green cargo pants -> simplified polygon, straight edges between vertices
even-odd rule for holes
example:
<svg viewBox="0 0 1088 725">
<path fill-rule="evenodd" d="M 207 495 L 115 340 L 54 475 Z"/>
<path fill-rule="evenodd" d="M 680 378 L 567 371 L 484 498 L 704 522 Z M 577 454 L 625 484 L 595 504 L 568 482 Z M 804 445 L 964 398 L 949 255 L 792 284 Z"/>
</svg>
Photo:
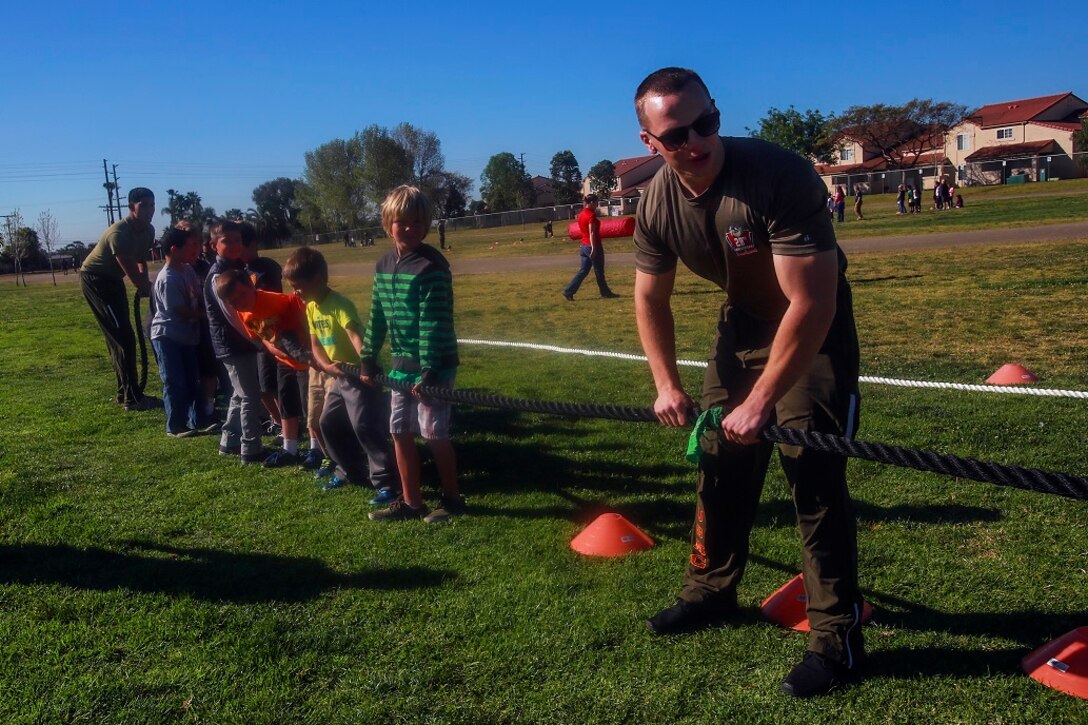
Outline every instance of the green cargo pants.
<svg viewBox="0 0 1088 725">
<path fill-rule="evenodd" d="M 856 523 L 846 483 L 846 457 L 785 445 L 780 446 L 780 460 L 792 491 L 803 548 L 803 568 L 810 628 L 809 649 L 851 667 L 863 648 L 860 619 L 862 601 L 857 582 Z M 680 598 L 693 602 L 718 602 L 726 606 L 736 601 L 736 588 L 747 564 L 750 536 L 773 444 L 767 442 L 745 447 L 726 443 L 719 432 L 716 445 L 704 451 L 697 486 L 697 504 L 691 554 Z M 772 423 L 785 427 L 853 437 L 858 415 L 858 348 L 849 290 L 841 279 L 836 318 L 822 348 L 807 372 L 776 405 Z M 728 410 L 743 400 L 765 366 L 776 327 L 727 304 L 722 307 L 717 334 L 704 383 L 703 410 L 719 405 Z"/>
</svg>

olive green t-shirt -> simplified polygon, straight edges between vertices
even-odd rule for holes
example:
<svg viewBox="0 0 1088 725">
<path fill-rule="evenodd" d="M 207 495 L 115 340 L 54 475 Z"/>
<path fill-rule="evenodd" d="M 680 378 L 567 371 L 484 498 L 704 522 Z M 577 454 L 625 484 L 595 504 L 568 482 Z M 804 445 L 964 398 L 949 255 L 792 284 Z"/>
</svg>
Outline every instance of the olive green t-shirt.
<svg viewBox="0 0 1088 725">
<path fill-rule="evenodd" d="M 809 161 L 774 144 L 757 139 L 721 137 L 725 156 L 723 169 L 709 189 L 698 197 L 688 198 L 676 173 L 666 164 L 658 171 L 638 203 L 635 232 L 636 268 L 645 273 L 660 274 L 674 270 L 679 259 L 696 274 L 718 285 L 727 292 L 729 303 L 763 319 L 778 320 L 788 305 L 773 268 L 773 255 L 809 255 L 828 250 L 838 250 L 841 271 L 845 272 L 846 260 L 838 246 L 826 202 L 826 188 Z"/>
<path fill-rule="evenodd" d="M 142 229 L 137 227 L 138 223 L 129 216 L 108 228 L 82 264 L 81 271 L 119 280 L 123 280 L 126 275 L 114 257 L 118 255 L 128 256 L 138 263 L 145 263 L 154 240 L 154 227 L 146 224 Z"/>
</svg>

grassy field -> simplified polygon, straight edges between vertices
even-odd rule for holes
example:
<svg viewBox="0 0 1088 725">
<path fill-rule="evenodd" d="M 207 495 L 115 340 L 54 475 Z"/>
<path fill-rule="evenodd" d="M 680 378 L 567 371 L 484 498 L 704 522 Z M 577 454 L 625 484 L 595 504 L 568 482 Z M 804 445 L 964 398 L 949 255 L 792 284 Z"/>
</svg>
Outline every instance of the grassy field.
<svg viewBox="0 0 1088 725">
<path fill-rule="evenodd" d="M 303 472 L 244 469 L 216 454 L 216 439 L 167 440 L 161 412 L 125 414 L 108 402 L 112 378 L 100 335 L 74 284 L 0 289 L 0 641 L 0 722 L 441 722 L 486 723 L 867 722 L 1084 722 L 1086 703 L 1040 686 L 1019 672 L 1019 659 L 1031 649 L 1087 621 L 1088 504 L 854 461 L 849 471 L 858 508 L 862 586 L 877 612 L 866 630 L 870 677 L 843 695 L 802 704 L 777 693 L 778 682 L 805 650 L 805 638 L 759 620 L 758 602 L 800 569 L 800 551 L 787 489 L 775 462 L 752 537 L 753 557 L 739 596 L 747 615 L 736 625 L 673 640 L 652 637 L 641 622 L 674 597 L 687 553 L 694 473 L 681 457 L 685 434 L 660 427 L 459 409 L 454 424 L 463 483 L 473 514 L 445 526 L 371 524 L 365 489 L 325 494 Z M 1004 362 L 1021 361 L 1052 387 L 1087 388 L 1088 239 L 1061 243 L 854 256 L 851 263 L 865 374 L 978 382 Z M 1082 401 L 866 387 L 859 437 L 1086 475 L 1088 410 Z M 622 299 L 561 302 L 567 271 L 466 276 L 456 280 L 458 335 L 637 352 L 629 275 L 612 275 Z M 465 346 L 458 386 L 523 397 L 649 405 L 653 389 L 644 364 Z M 567 548 L 571 536 L 604 510 L 620 511 L 658 541 L 650 552 L 612 561 L 581 558 Z M 704 357 L 720 294 L 682 273 L 675 300 L 681 357 Z M 338 276 L 333 284 L 367 308 L 368 281 Z M 433 503 L 434 470 L 427 464 L 423 475 Z"/>
</svg>

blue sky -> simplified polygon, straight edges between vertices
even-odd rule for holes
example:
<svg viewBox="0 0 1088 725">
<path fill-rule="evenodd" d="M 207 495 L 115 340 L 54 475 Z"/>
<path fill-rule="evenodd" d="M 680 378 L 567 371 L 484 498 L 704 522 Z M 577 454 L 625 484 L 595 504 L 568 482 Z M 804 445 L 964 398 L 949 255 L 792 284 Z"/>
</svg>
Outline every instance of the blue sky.
<svg viewBox="0 0 1088 725">
<path fill-rule="evenodd" d="M 853 104 L 896 103 L 921 96 L 973 105 L 1069 91 L 1088 99 L 1088 65 L 1083 54 L 1088 3 L 938 3 L 939 18 L 925 2 L 858 4 L 782 2 L 752 3 L 390 3 L 328 1 L 323 3 L 85 3 L 10 3 L 4 13 L 4 41 L 0 59 L 0 214 L 17 207 L 28 221 L 48 207 L 59 218 L 61 239 L 93 241 L 105 227 L 101 158 L 116 162 L 122 188 L 149 186 L 164 204 L 167 188 L 201 193 L 205 203 L 219 210 L 250 207 L 252 187 L 279 175 L 299 177 L 307 150 L 375 123 L 390 127 L 404 120 L 438 134 L 449 167 L 477 180 L 489 156 L 499 152 L 524 153 L 529 173 L 547 175 L 550 158 L 559 150 L 572 149 L 585 173 L 595 161 L 642 155 L 630 99 L 645 74 L 666 64 L 693 67 L 705 78 L 723 112 L 723 133 L 742 136 L 771 106 L 838 112 Z"/>
</svg>

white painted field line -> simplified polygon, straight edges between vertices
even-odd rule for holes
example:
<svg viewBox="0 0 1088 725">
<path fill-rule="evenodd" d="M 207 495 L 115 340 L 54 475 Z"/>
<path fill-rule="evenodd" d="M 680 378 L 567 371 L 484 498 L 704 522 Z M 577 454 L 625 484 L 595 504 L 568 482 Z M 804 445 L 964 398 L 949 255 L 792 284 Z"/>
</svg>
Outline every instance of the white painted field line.
<svg viewBox="0 0 1088 725">
<path fill-rule="evenodd" d="M 859 381 L 865 383 L 912 388 L 949 389 L 974 392 L 1049 397 L 1062 397 L 1088 399 L 1088 391 L 1015 387 L 899 379 L 874 376 L 860 376 Z M 551 352 L 645 362 L 647 358 L 642 355 L 531 343 L 460 338 L 458 342 L 462 344 L 528 349 Z M 691 360 L 677 360 L 678 366 L 704 368 L 708 365 L 705 361 Z"/>
</svg>

